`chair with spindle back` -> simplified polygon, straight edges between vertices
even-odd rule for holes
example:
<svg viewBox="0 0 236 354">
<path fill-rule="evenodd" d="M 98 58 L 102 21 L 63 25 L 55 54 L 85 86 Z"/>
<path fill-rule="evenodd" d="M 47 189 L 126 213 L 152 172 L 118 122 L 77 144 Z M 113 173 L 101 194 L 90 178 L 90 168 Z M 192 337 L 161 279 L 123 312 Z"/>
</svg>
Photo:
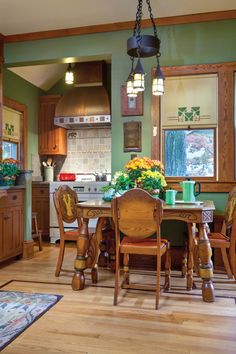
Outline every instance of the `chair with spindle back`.
<svg viewBox="0 0 236 354">
<path fill-rule="evenodd" d="M 63 271 L 62 266 L 64 257 L 65 249 L 65 241 L 76 241 L 77 243 L 80 234 L 82 223 L 81 218 L 78 213 L 78 209 L 77 206 L 78 200 L 76 192 L 66 185 L 61 185 L 56 192 L 55 190 L 53 197 L 54 199 L 54 204 L 56 209 L 59 227 L 60 233 L 60 249 L 55 274 L 58 278 L 62 269 Z M 89 236 L 89 247 L 97 254 L 98 246 L 94 234 Z M 96 265 L 94 264 L 87 266 L 87 268 L 92 268 L 91 274 L 93 283 L 97 283 L 97 270 L 94 266 Z M 66 231 L 64 223 L 70 224 L 75 223 L 73 222 L 77 221 L 77 228 L 72 230 Z"/>
<path fill-rule="evenodd" d="M 163 212 L 162 207 L 162 200 L 153 198 L 150 194 L 143 190 L 139 189 L 131 189 L 119 197 L 113 199 L 112 204 L 112 214 L 115 226 L 116 242 L 116 271 L 115 280 L 114 305 L 117 305 L 118 294 L 121 287 L 126 288 L 139 289 L 156 290 L 156 310 L 159 304 L 160 289 L 161 256 L 166 254 L 165 271 L 165 281 L 164 288 L 167 289 L 170 287 L 170 246 L 167 240 L 161 239 L 160 232 L 160 227 Z M 155 256 L 157 260 L 156 279 L 156 285 L 151 287 L 143 284 L 130 284 L 128 263 L 130 254 L 146 255 Z M 124 279 L 122 284 L 120 284 L 120 255 L 124 254 Z M 121 242 L 121 233 L 125 236 Z M 154 239 L 149 237 L 155 235 Z"/>
</svg>

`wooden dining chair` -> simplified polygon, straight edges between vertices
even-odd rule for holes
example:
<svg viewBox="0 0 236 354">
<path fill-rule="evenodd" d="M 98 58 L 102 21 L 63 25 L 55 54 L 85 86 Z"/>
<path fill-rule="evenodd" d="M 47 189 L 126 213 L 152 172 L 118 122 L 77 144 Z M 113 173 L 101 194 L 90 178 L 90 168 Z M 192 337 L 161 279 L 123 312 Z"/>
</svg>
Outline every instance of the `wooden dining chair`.
<svg viewBox="0 0 236 354">
<path fill-rule="evenodd" d="M 115 226 L 116 242 L 116 271 L 115 278 L 114 305 L 117 305 L 118 295 L 121 288 L 143 289 L 156 291 L 156 309 L 158 309 L 160 292 L 160 282 L 161 260 L 161 256 L 166 254 L 165 267 L 165 280 L 164 289 L 170 289 L 170 245 L 167 240 L 161 239 L 160 232 L 160 227 L 163 212 L 162 207 L 162 201 L 159 199 L 154 199 L 150 194 L 143 190 L 139 189 L 131 189 L 119 197 L 112 199 L 112 214 Z M 129 277 L 129 255 L 132 254 L 156 256 L 157 261 L 156 280 L 156 286 L 152 287 L 142 284 L 131 284 Z M 120 255 L 123 254 L 124 272 L 124 281 L 120 284 Z M 124 236 L 121 242 L 121 232 Z M 149 238 L 154 234 L 155 238 Z"/>
<path fill-rule="evenodd" d="M 36 242 L 37 242 L 39 247 L 39 251 L 41 251 L 43 250 L 42 245 L 42 232 L 38 227 L 38 225 L 37 212 L 32 212 L 32 239 Z"/>
<path fill-rule="evenodd" d="M 222 227 L 220 232 L 212 232 L 208 233 L 208 237 L 212 248 L 216 248 L 220 249 L 224 266 L 227 274 L 230 279 L 234 277 L 236 281 L 236 248 L 235 250 L 236 244 L 236 185 L 229 194 L 223 218 L 223 222 Z"/>
<path fill-rule="evenodd" d="M 64 257 L 66 241 L 77 241 L 81 231 L 82 223 L 81 218 L 78 213 L 78 209 L 77 206 L 78 200 L 76 192 L 66 185 L 61 185 L 56 192 L 55 190 L 53 197 L 54 199 L 54 204 L 56 209 L 59 227 L 60 233 L 60 246 L 59 255 L 56 268 L 55 276 L 59 277 L 61 270 L 66 271 L 62 267 Z M 90 249 L 93 249 L 96 253 L 98 248 L 96 240 L 94 234 L 89 235 L 88 243 L 91 245 Z M 91 273 L 92 277 L 92 282 L 95 283 L 97 282 L 97 270 L 93 268 L 93 265 L 91 265 L 92 271 Z M 77 221 L 77 228 L 72 230 L 65 230 L 65 224 L 71 224 Z M 90 266 L 87 267 L 90 268 Z"/>
</svg>

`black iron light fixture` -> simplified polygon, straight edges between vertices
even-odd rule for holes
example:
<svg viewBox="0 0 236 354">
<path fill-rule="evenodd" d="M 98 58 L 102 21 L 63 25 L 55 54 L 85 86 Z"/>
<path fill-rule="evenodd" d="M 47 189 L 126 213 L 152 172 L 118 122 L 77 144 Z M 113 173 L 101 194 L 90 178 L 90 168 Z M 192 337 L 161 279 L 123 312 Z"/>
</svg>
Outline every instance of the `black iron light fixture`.
<svg viewBox="0 0 236 354">
<path fill-rule="evenodd" d="M 69 64 L 67 70 L 65 74 L 65 82 L 66 84 L 70 84 L 70 85 L 74 83 L 74 75 L 73 71 L 72 66 L 73 65 Z"/>
<path fill-rule="evenodd" d="M 164 92 L 164 77 L 161 70 L 159 61 L 160 53 L 160 39 L 158 38 L 157 31 L 151 7 L 150 0 L 146 0 L 148 8 L 150 19 L 152 23 L 153 31 L 153 35 L 141 35 L 141 27 L 143 0 L 138 0 L 135 25 L 134 24 L 133 35 L 127 41 L 127 53 L 130 57 L 132 62 L 131 71 L 126 82 L 126 88 L 127 96 L 132 97 L 137 96 L 138 92 L 145 90 L 145 79 L 144 81 L 145 73 L 141 62 L 141 58 L 156 56 L 157 60 L 157 68 L 152 83 L 152 93 L 155 95 L 162 95 Z M 134 69 L 134 58 L 137 58 L 137 63 Z"/>
</svg>

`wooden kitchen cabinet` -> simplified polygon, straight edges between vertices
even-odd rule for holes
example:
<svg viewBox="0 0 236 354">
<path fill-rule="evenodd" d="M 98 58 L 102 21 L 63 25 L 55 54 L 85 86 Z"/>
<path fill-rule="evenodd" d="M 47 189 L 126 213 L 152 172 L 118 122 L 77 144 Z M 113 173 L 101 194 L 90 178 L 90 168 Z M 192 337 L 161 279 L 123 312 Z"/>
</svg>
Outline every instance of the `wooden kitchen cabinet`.
<svg viewBox="0 0 236 354">
<path fill-rule="evenodd" d="M 39 144 L 38 149 L 40 155 L 67 155 L 67 133 L 66 129 L 54 125 L 55 108 L 60 98 L 57 94 L 52 96 L 44 96 L 40 97 L 39 106 L 39 137 L 38 142 Z"/>
<path fill-rule="evenodd" d="M 38 228 L 42 231 L 43 240 L 48 241 L 49 241 L 49 184 L 47 183 L 33 183 L 32 188 L 32 211 L 37 213 Z"/>
<path fill-rule="evenodd" d="M 11 189 L 13 190 L 7 190 L 7 195 L 0 198 L 0 262 L 19 255 L 23 254 L 23 232 L 24 228 L 23 224 L 24 202 L 24 190 Z"/>
</svg>

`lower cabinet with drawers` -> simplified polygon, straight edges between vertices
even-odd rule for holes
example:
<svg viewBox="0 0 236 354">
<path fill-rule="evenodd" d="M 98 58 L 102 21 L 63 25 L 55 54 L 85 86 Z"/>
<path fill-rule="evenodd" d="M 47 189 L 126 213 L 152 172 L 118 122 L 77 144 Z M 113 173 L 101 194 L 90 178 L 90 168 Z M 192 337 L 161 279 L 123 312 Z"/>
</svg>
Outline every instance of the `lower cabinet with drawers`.
<svg viewBox="0 0 236 354">
<path fill-rule="evenodd" d="M 32 185 L 32 211 L 37 213 L 37 217 L 38 227 L 41 230 L 43 239 L 45 241 L 49 241 L 49 184 L 47 183 L 40 183 L 34 182 Z"/>
<path fill-rule="evenodd" d="M 4 261 L 8 259 L 23 254 L 23 244 L 24 218 L 23 220 L 24 212 L 24 189 L 17 189 L 16 187 L 13 189 L 9 189 L 5 191 L 5 195 L 2 193 L 0 200 L 0 262 Z"/>
</svg>

